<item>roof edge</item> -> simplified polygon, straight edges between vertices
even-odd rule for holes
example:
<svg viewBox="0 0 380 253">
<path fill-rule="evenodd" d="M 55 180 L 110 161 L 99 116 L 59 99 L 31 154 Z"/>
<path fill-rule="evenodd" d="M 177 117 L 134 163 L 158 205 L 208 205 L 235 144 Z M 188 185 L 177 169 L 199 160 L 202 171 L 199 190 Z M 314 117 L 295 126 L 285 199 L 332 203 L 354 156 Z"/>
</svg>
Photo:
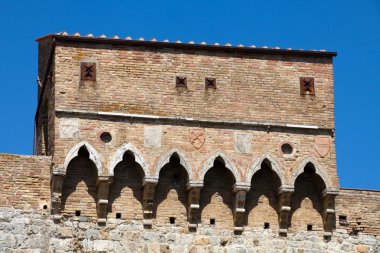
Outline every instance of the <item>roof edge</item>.
<svg viewBox="0 0 380 253">
<path fill-rule="evenodd" d="M 261 47 L 262 48 L 250 47 L 245 47 L 241 45 L 235 46 L 228 45 L 210 44 L 200 43 L 202 44 L 188 43 L 182 43 L 178 41 L 174 42 L 165 41 L 161 42 L 155 41 L 157 40 L 146 41 L 141 38 L 133 41 L 131 38 L 125 39 L 121 39 L 117 37 L 109 38 L 104 36 L 100 37 L 74 35 L 54 34 L 49 34 L 38 38 L 34 41 L 38 42 L 49 39 L 55 39 L 56 41 L 84 43 L 107 44 L 119 45 L 140 46 L 160 48 L 164 47 L 182 49 L 194 49 L 218 51 L 233 52 L 252 53 L 261 54 L 284 55 L 306 56 L 327 57 L 333 57 L 337 56 L 337 52 L 332 52 L 321 50 L 320 51 L 314 50 L 288 49 Z"/>
</svg>

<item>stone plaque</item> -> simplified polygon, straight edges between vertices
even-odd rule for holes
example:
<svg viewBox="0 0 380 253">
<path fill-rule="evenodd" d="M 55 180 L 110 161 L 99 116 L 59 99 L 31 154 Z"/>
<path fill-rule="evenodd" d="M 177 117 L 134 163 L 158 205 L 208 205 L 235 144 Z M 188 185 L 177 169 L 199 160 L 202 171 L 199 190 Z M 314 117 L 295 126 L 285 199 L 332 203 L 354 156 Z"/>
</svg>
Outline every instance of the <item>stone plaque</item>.
<svg viewBox="0 0 380 253">
<path fill-rule="evenodd" d="M 329 154 L 330 148 L 330 137 L 326 136 L 322 137 L 323 136 L 317 136 L 319 137 L 315 137 L 315 147 L 316 151 L 322 158 Z"/>
<path fill-rule="evenodd" d="M 144 146 L 147 147 L 161 147 L 162 131 L 161 127 L 159 126 L 146 126 L 144 129 Z"/>
<path fill-rule="evenodd" d="M 60 138 L 65 139 L 79 138 L 80 128 L 79 129 L 80 122 L 78 118 L 60 118 L 60 123 L 59 127 L 60 131 Z"/>
<path fill-rule="evenodd" d="M 201 148 L 205 142 L 205 140 L 206 134 L 204 129 L 199 129 L 195 130 L 190 130 L 189 138 L 192 145 L 197 149 Z"/>
<path fill-rule="evenodd" d="M 246 134 L 238 133 L 240 134 L 235 134 L 235 150 L 241 153 L 242 153 L 246 154 L 251 152 L 251 147 L 252 135 L 250 134 Z"/>
</svg>

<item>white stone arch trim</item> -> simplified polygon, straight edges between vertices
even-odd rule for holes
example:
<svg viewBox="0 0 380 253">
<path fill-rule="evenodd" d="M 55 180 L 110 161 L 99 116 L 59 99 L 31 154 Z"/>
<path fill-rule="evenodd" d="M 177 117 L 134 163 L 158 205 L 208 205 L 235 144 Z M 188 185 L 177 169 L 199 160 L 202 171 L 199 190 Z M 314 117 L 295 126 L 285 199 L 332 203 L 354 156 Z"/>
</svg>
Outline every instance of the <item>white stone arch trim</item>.
<svg viewBox="0 0 380 253">
<path fill-rule="evenodd" d="M 203 181 L 205 176 L 209 169 L 213 167 L 214 163 L 215 160 L 220 157 L 223 161 L 225 163 L 225 167 L 231 171 L 235 178 L 236 182 L 241 182 L 241 176 L 239 172 L 234 164 L 230 158 L 224 153 L 220 151 L 215 153 L 210 157 L 207 160 L 204 164 L 199 174 L 199 180 Z"/>
<path fill-rule="evenodd" d="M 117 164 L 123 160 L 123 155 L 127 152 L 131 152 L 134 156 L 135 162 L 139 164 L 142 168 L 144 172 L 145 177 L 149 176 L 149 170 L 146 162 L 142 154 L 133 144 L 129 143 L 125 143 L 120 147 L 118 148 L 115 154 L 112 158 L 109 165 L 108 171 L 108 175 L 112 177 L 113 175 L 114 177 L 114 170 Z"/>
<path fill-rule="evenodd" d="M 68 166 L 72 159 L 73 159 L 78 156 L 78 151 L 79 153 L 80 148 L 85 147 L 89 153 L 89 158 L 95 165 L 97 169 L 98 175 L 99 177 L 102 173 L 102 167 L 101 158 L 99 154 L 94 147 L 87 142 L 86 141 L 82 141 L 74 146 L 68 153 L 65 159 L 64 164 L 64 173 L 66 174 Z"/>
<path fill-rule="evenodd" d="M 285 186 L 286 182 L 284 171 L 282 167 L 278 161 L 270 154 L 268 152 L 257 157 L 254 161 L 247 175 L 246 179 L 249 184 L 251 183 L 252 178 L 256 172 L 260 170 L 261 168 L 262 163 L 267 159 L 270 163 L 272 171 L 274 171 L 280 179 L 281 187 Z"/>
<path fill-rule="evenodd" d="M 179 159 L 180 164 L 184 167 L 188 174 L 189 180 L 190 181 L 194 180 L 194 175 L 192 167 L 190 162 L 186 154 L 181 150 L 177 148 L 173 148 L 160 157 L 155 168 L 155 172 L 154 177 L 158 178 L 161 170 L 164 166 L 170 162 L 170 159 L 173 154 L 177 154 Z"/>
<path fill-rule="evenodd" d="M 303 173 L 304 171 L 304 167 L 309 163 L 313 164 L 313 165 L 315 169 L 315 173 L 319 175 L 325 184 L 326 188 L 327 189 L 331 189 L 335 187 L 332 187 L 331 181 L 325 170 L 313 157 L 306 157 L 298 164 L 294 170 L 291 175 L 290 181 L 290 185 L 295 188 L 295 182 L 299 175 Z"/>
</svg>

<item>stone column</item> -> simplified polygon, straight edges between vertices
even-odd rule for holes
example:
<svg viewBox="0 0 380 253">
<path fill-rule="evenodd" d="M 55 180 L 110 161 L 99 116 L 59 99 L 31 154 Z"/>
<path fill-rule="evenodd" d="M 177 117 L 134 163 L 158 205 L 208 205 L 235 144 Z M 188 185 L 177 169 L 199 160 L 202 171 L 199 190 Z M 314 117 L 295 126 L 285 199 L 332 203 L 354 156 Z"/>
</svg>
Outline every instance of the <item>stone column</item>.
<svg viewBox="0 0 380 253">
<path fill-rule="evenodd" d="M 190 181 L 187 186 L 188 192 L 188 200 L 189 206 L 188 211 L 189 209 L 188 216 L 188 223 L 189 229 L 196 229 L 198 225 L 199 210 L 200 206 L 199 204 L 201 187 L 202 189 L 203 185 L 203 182 L 201 181 Z"/>
<path fill-rule="evenodd" d="M 53 220 L 58 223 L 61 219 L 61 205 L 62 192 L 63 180 L 65 176 L 64 170 L 61 168 L 57 167 L 53 167 L 52 171 L 51 180 L 51 213 L 53 216 Z"/>
<path fill-rule="evenodd" d="M 242 232 L 243 230 L 243 226 L 245 211 L 245 205 L 246 193 L 249 191 L 250 187 L 250 183 L 241 182 L 237 182 L 234 186 L 233 190 L 234 194 L 234 232 Z"/>
<path fill-rule="evenodd" d="M 155 188 L 158 182 L 158 178 L 154 177 L 145 177 L 143 180 L 143 214 L 144 222 L 143 220 L 144 227 L 146 227 L 150 228 L 152 225 L 153 211 Z"/>
<path fill-rule="evenodd" d="M 336 217 L 335 216 L 335 199 L 339 192 L 336 190 L 327 189 L 322 193 L 323 203 L 323 210 L 324 208 L 323 215 L 324 237 L 330 237 L 332 236 L 332 232 L 335 228 Z"/>
<path fill-rule="evenodd" d="M 291 209 L 291 197 L 294 191 L 294 188 L 289 186 L 283 186 L 278 189 L 279 202 L 279 209 L 280 213 L 279 214 L 279 234 L 285 236 L 287 235 L 289 223 L 288 225 L 289 218 L 289 214 Z"/>
<path fill-rule="evenodd" d="M 106 176 L 99 176 L 97 182 L 97 198 L 98 200 L 97 205 L 98 223 L 101 224 L 105 224 L 107 219 L 108 210 L 108 206 L 109 188 L 112 181 L 110 177 Z"/>
</svg>

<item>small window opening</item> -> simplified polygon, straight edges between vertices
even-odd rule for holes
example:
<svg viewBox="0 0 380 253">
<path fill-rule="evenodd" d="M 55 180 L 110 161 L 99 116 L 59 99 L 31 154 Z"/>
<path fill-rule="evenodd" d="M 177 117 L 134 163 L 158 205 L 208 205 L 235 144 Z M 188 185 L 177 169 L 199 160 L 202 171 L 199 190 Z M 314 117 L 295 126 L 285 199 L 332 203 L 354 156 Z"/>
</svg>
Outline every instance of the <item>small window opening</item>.
<svg viewBox="0 0 380 253">
<path fill-rule="evenodd" d="M 301 77 L 300 80 L 300 91 L 301 95 L 315 95 L 314 82 L 314 78 L 312 77 Z"/>
<path fill-rule="evenodd" d="M 116 219 L 121 219 L 121 213 L 116 213 Z"/>
<path fill-rule="evenodd" d="M 108 132 L 103 132 L 102 134 L 101 132 L 100 138 L 102 142 L 107 143 L 111 142 L 112 141 L 112 137 L 110 133 Z"/>
<path fill-rule="evenodd" d="M 270 227 L 270 223 L 265 222 L 264 225 L 264 229 L 269 229 Z"/>
<path fill-rule="evenodd" d="M 346 222 L 347 220 L 347 216 L 343 215 L 339 215 L 339 221 L 342 222 Z"/>
<path fill-rule="evenodd" d="M 205 85 L 206 89 L 216 89 L 216 79 L 214 78 L 205 78 Z"/>
<path fill-rule="evenodd" d="M 215 225 L 215 219 L 213 218 L 211 219 L 210 220 L 210 225 Z"/>
<path fill-rule="evenodd" d="M 187 79 L 188 78 L 184 77 L 177 76 L 176 79 L 176 87 L 179 88 L 177 87 L 186 88 L 187 86 Z"/>
<path fill-rule="evenodd" d="M 309 224 L 307 226 L 307 231 L 312 231 L 313 229 L 313 225 Z"/>
<path fill-rule="evenodd" d="M 88 62 L 81 62 L 81 80 L 84 81 L 96 81 L 96 63 Z"/>
<path fill-rule="evenodd" d="M 48 208 L 47 205 L 43 205 L 43 209 L 46 210 Z"/>
<path fill-rule="evenodd" d="M 81 215 L 81 211 L 77 210 L 75 212 L 75 216 L 80 216 Z"/>
<path fill-rule="evenodd" d="M 175 224 L 175 217 L 169 217 L 169 220 L 170 224 Z"/>
<path fill-rule="evenodd" d="M 287 143 L 286 143 L 282 145 L 281 148 L 282 153 L 286 155 L 289 155 L 293 153 L 293 148 L 291 144 Z"/>
</svg>

